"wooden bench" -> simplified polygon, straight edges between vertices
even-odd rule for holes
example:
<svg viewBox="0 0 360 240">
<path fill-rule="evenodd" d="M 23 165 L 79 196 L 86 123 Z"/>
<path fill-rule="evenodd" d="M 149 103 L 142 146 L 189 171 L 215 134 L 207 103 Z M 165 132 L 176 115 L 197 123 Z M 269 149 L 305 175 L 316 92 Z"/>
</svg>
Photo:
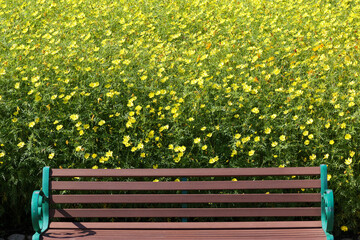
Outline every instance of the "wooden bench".
<svg viewBox="0 0 360 240">
<path fill-rule="evenodd" d="M 331 232 L 333 227 L 334 209 L 333 191 L 327 189 L 327 168 L 325 164 L 319 167 L 279 168 L 216 168 L 196 169 L 51 169 L 47 166 L 43 170 L 43 183 L 42 190 L 34 192 L 32 198 L 32 221 L 35 232 L 33 239 L 82 239 L 157 240 L 164 239 L 169 240 L 274 239 L 333 239 Z"/>
</svg>

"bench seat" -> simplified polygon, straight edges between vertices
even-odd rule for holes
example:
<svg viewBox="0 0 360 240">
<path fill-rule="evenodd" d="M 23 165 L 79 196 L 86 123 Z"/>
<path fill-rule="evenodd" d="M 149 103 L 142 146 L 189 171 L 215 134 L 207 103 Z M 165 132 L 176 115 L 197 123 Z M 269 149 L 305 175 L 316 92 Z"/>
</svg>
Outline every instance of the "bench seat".
<svg viewBox="0 0 360 240">
<path fill-rule="evenodd" d="M 32 221 L 35 233 L 32 240 L 49 239 L 71 239 L 86 240 L 90 239 L 135 240 L 192 240 L 269 239 L 312 239 L 333 240 L 331 233 L 333 226 L 334 209 L 333 194 L 327 187 L 327 169 L 325 164 L 319 167 L 285 168 L 266 168 L 252 169 L 248 168 L 208 169 L 52 169 L 45 167 L 43 173 L 43 189 L 33 192 L 32 205 Z"/>
<path fill-rule="evenodd" d="M 274 237 L 278 239 L 327 239 L 322 227 L 321 221 L 280 221 L 278 222 L 195 222 L 191 223 L 183 222 L 152 222 L 112 223 L 102 222 L 98 223 L 86 222 L 55 222 L 50 224 L 50 229 L 44 233 L 43 239 L 48 240 L 60 238 L 83 239 L 86 235 L 86 239 L 98 239 L 139 240 L 174 239 L 180 240 L 223 239 L 268 239 Z"/>
<path fill-rule="evenodd" d="M 296 239 L 301 239 L 322 240 L 327 239 L 322 227 L 312 228 L 280 229 L 217 229 L 215 225 L 214 228 L 208 229 L 145 229 L 141 230 L 117 229 L 51 229 L 45 232 L 42 239 L 47 240 L 62 239 L 81 240 L 85 239 L 94 240 L 159 240 L 210 240 L 237 240 L 242 239 L 253 240 L 278 239 L 278 240 L 285 239 L 289 240 Z"/>
</svg>

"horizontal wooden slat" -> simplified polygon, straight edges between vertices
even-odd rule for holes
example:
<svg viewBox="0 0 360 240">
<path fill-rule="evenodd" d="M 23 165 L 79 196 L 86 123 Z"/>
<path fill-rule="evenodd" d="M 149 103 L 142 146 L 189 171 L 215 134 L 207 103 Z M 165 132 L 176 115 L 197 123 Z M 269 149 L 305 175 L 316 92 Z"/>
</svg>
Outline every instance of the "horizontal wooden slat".
<svg viewBox="0 0 360 240">
<path fill-rule="evenodd" d="M 50 209 L 50 217 L 68 218 L 73 217 L 146 217 L 218 217 L 271 217 L 269 216 L 278 217 L 301 216 L 321 216 L 321 207 L 315 207 L 313 208 L 134 208 L 128 209 L 124 208 L 120 209 L 68 209 Z"/>
<path fill-rule="evenodd" d="M 320 175 L 320 167 L 288 167 L 286 168 L 213 168 L 191 169 L 182 168 L 184 169 L 51 169 L 51 177 L 195 177 L 208 176 L 217 177 L 230 176 L 234 177 L 247 176 L 294 176 L 292 175 L 300 176 L 307 175 L 311 176 L 316 175 Z"/>
<path fill-rule="evenodd" d="M 219 229 L 188 229 L 180 230 L 176 229 L 172 230 L 165 230 L 159 229 L 136 231 L 138 230 L 117 230 L 113 229 L 109 230 L 103 229 L 96 230 L 90 229 L 85 230 L 61 229 L 50 229 L 43 234 L 43 240 L 63 239 L 82 240 L 86 239 L 90 240 L 161 240 L 226 240 L 268 240 L 272 239 L 277 240 L 301 240 L 305 239 L 318 240 L 327 240 L 326 236 L 322 228 L 307 228 L 293 229 L 288 229 Z"/>
<path fill-rule="evenodd" d="M 278 221 L 276 222 L 270 221 L 268 222 L 51 222 L 49 228 L 56 229 L 244 229 L 273 228 L 321 228 L 322 226 L 321 221 Z"/>
<path fill-rule="evenodd" d="M 115 181 L 107 182 L 77 181 L 51 181 L 51 189 L 54 190 L 216 190 L 239 189 L 289 189 L 312 188 L 321 188 L 321 183 L 319 179 L 313 180 L 274 180 L 252 181 L 201 181 L 171 182 L 113 182 Z"/>
<path fill-rule="evenodd" d="M 89 195 L 91 194 L 71 195 L 55 195 L 51 196 L 51 202 L 56 204 L 61 203 L 211 203 L 237 203 L 254 202 L 258 203 L 271 202 L 321 202 L 321 193 L 301 193 L 299 194 L 118 194 L 114 195 L 106 194 Z"/>
</svg>

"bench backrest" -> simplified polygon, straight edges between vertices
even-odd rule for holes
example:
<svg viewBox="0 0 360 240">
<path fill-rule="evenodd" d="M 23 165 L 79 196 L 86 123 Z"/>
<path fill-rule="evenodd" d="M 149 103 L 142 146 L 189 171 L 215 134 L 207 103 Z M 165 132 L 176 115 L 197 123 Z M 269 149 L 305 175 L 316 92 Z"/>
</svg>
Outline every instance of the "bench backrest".
<svg viewBox="0 0 360 240">
<path fill-rule="evenodd" d="M 182 218 L 182 222 L 187 220 L 184 218 L 220 217 L 321 217 L 321 195 L 327 188 L 327 180 L 326 165 L 318 167 L 280 168 L 257 168 L 167 169 L 56 169 L 44 168 L 43 181 L 43 192 L 50 197 L 50 218 L 161 218 Z M 291 203 L 285 207 L 279 207 L 278 203 Z M 230 203 L 230 206 L 224 207 L 225 203 Z M 114 209 L 114 204 L 121 204 Z M 271 207 L 264 203 L 272 203 Z M 149 205 L 144 209 L 144 203 Z M 95 208 L 93 204 L 99 204 Z M 161 179 L 155 182 L 154 179 Z M 300 206 L 295 205 L 300 202 Z M 72 205 L 71 209 L 67 205 Z"/>
</svg>

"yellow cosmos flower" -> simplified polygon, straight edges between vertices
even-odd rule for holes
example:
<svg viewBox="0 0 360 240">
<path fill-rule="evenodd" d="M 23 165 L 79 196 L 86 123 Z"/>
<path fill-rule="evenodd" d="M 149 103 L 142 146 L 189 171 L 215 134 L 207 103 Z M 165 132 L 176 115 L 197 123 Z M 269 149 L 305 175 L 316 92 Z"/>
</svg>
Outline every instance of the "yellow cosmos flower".
<svg viewBox="0 0 360 240">
<path fill-rule="evenodd" d="M 93 82 L 88 85 L 93 88 L 94 88 L 99 86 L 99 82 Z"/>
<path fill-rule="evenodd" d="M 352 158 L 347 158 L 345 161 L 345 163 L 346 165 L 350 165 L 352 162 Z"/>
<path fill-rule="evenodd" d="M 5 152 L 0 152 L 0 157 L 4 157 L 5 156 Z"/>
<path fill-rule="evenodd" d="M 113 157 L 113 151 L 108 150 L 110 151 L 106 152 L 105 156 L 108 157 Z"/>
<path fill-rule="evenodd" d="M 241 139 L 242 143 L 246 143 L 246 142 L 250 141 L 251 137 L 249 136 L 246 137 Z"/>
<path fill-rule="evenodd" d="M 5 69 L 3 68 L 1 68 L 0 71 L 0 75 L 5 75 L 6 73 Z"/>
<path fill-rule="evenodd" d="M 104 122 L 106 121 L 102 120 L 97 124 L 100 126 L 104 125 L 106 123 Z"/>
<path fill-rule="evenodd" d="M 330 181 L 332 177 L 332 175 L 331 174 L 327 174 L 327 181 Z"/>
<path fill-rule="evenodd" d="M 241 134 L 235 134 L 234 138 L 237 139 L 239 139 L 241 136 Z"/>
<path fill-rule="evenodd" d="M 121 61 L 120 59 L 116 59 L 111 62 L 115 65 L 119 65 Z"/>
<path fill-rule="evenodd" d="M 195 145 L 196 144 L 200 143 L 201 139 L 199 138 L 195 138 L 194 141 Z"/>
<path fill-rule="evenodd" d="M 165 130 L 169 129 L 169 125 L 165 125 L 165 126 L 160 127 L 159 132 L 161 132 Z"/>
<path fill-rule="evenodd" d="M 278 138 L 282 141 L 285 141 L 286 140 L 286 136 L 284 135 L 282 135 Z"/>
<path fill-rule="evenodd" d="M 139 149 L 143 149 L 144 148 L 144 144 L 140 142 L 137 146 L 136 148 Z"/>
<path fill-rule="evenodd" d="M 258 114 L 260 112 L 258 108 L 256 107 L 254 108 L 250 111 L 256 114 Z"/>
<path fill-rule="evenodd" d="M 341 226 L 341 230 L 345 232 L 348 231 L 348 227 L 346 226 Z"/>
<path fill-rule="evenodd" d="M 35 122 L 30 122 L 28 126 L 31 128 L 35 126 Z"/>
<path fill-rule="evenodd" d="M 130 136 L 127 135 L 123 137 L 123 139 L 122 143 L 127 147 L 131 146 L 131 143 L 129 143 L 130 139 Z"/>
<path fill-rule="evenodd" d="M 276 68 L 275 70 L 274 68 L 273 74 L 277 75 L 282 71 L 280 69 Z"/>
<path fill-rule="evenodd" d="M 110 159 L 107 157 L 101 157 L 99 160 L 100 163 L 104 163 L 108 161 Z"/>
<path fill-rule="evenodd" d="M 345 137 L 346 140 L 349 140 L 353 137 L 349 134 L 346 134 Z"/>
<path fill-rule="evenodd" d="M 35 101 L 37 101 L 37 102 L 41 100 L 42 98 L 38 93 L 35 97 Z"/>
<path fill-rule="evenodd" d="M 233 156 L 237 155 L 237 150 L 232 150 L 231 157 L 235 157 Z"/>
<path fill-rule="evenodd" d="M 24 142 L 20 142 L 16 145 L 20 148 L 21 148 L 25 146 L 25 143 Z"/>
<path fill-rule="evenodd" d="M 271 146 L 274 147 L 275 147 L 279 144 L 278 143 L 277 141 L 273 142 L 272 142 Z"/>
<path fill-rule="evenodd" d="M 270 134 L 271 133 L 271 129 L 270 128 L 266 128 L 264 132 L 266 134 Z"/>
<path fill-rule="evenodd" d="M 207 145 L 203 145 L 201 149 L 205 151 L 207 149 Z"/>
<path fill-rule="evenodd" d="M 77 146 L 75 150 L 78 152 L 81 151 L 82 147 L 83 146 Z"/>
<path fill-rule="evenodd" d="M 123 64 L 128 65 L 132 62 L 131 61 L 127 59 L 123 61 Z"/>
<path fill-rule="evenodd" d="M 219 160 L 219 157 L 217 156 L 213 158 L 210 158 L 209 163 L 212 164 L 213 164 Z"/>
<path fill-rule="evenodd" d="M 55 153 L 50 153 L 48 156 L 49 159 L 53 159 L 55 155 Z"/>
<path fill-rule="evenodd" d="M 72 114 L 70 117 L 71 120 L 75 121 L 79 119 L 79 115 L 77 114 Z"/>
<path fill-rule="evenodd" d="M 330 140 L 329 143 L 331 145 L 333 145 L 335 143 L 334 140 Z"/>
<path fill-rule="evenodd" d="M 62 129 L 63 127 L 63 125 L 57 125 L 56 128 L 58 131 Z"/>
<path fill-rule="evenodd" d="M 249 156 L 253 156 L 255 152 L 256 151 L 252 150 L 248 152 L 248 154 Z"/>
<path fill-rule="evenodd" d="M 310 141 L 309 140 L 305 140 L 304 144 L 307 145 L 309 145 Z"/>
<path fill-rule="evenodd" d="M 148 134 L 149 139 L 150 138 L 153 138 L 155 133 L 154 129 L 153 131 L 152 129 Z"/>
</svg>

